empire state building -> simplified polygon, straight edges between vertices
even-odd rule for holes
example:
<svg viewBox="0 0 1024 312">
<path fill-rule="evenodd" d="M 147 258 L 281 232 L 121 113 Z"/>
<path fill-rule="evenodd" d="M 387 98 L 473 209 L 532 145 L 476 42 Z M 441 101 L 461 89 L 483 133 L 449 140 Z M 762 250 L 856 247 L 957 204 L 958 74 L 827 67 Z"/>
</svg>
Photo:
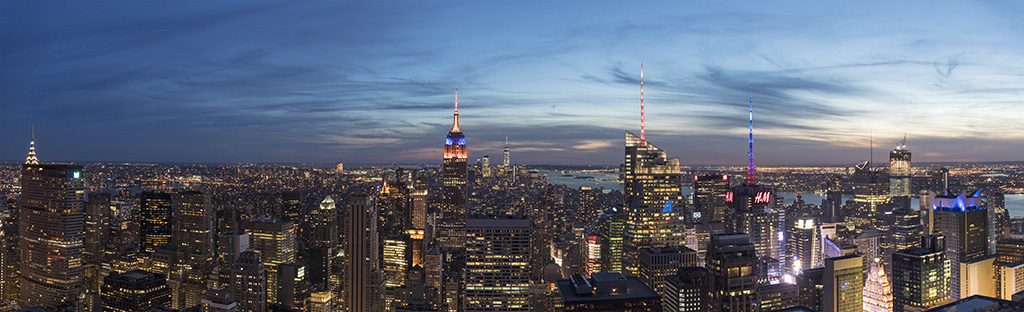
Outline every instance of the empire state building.
<svg viewBox="0 0 1024 312">
<path fill-rule="evenodd" d="M 445 140 L 443 160 L 441 170 L 443 182 L 442 193 L 442 202 L 438 239 L 440 247 L 465 247 L 466 239 L 466 232 L 465 228 L 466 220 L 467 186 L 467 147 L 465 138 L 459 127 L 458 96 L 456 91 L 456 98 L 453 125 Z"/>
</svg>

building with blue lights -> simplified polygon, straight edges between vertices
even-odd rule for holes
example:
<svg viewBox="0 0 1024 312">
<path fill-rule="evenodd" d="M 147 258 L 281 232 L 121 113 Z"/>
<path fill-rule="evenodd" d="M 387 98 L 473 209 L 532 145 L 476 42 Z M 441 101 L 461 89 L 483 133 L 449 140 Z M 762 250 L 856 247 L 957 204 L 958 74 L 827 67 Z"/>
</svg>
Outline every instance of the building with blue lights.
<svg viewBox="0 0 1024 312">
<path fill-rule="evenodd" d="M 468 190 L 467 183 L 468 178 L 467 165 L 468 152 L 465 137 L 459 126 L 459 116 L 457 98 L 456 94 L 456 100 L 453 125 L 445 140 L 443 159 L 441 171 L 443 181 L 441 213 L 438 222 L 438 242 L 440 247 L 465 247 L 465 236 L 466 208 Z"/>
<path fill-rule="evenodd" d="M 625 135 L 625 163 L 623 175 L 625 228 L 624 235 L 624 263 L 626 272 L 637 273 L 639 263 L 637 259 L 640 248 L 651 247 L 685 246 L 684 223 L 686 213 L 683 208 L 684 199 L 681 191 L 683 182 L 678 158 L 667 158 L 667 152 L 626 130 Z"/>
<path fill-rule="evenodd" d="M 966 297 L 961 286 L 961 263 L 968 263 L 986 256 L 988 252 L 988 214 L 982 203 L 980 191 L 973 194 L 961 193 L 957 195 L 944 194 L 935 196 L 932 201 L 931 208 L 935 215 L 935 221 L 941 234 L 945 236 L 946 255 L 950 262 L 951 280 L 951 299 L 956 300 Z"/>
</svg>

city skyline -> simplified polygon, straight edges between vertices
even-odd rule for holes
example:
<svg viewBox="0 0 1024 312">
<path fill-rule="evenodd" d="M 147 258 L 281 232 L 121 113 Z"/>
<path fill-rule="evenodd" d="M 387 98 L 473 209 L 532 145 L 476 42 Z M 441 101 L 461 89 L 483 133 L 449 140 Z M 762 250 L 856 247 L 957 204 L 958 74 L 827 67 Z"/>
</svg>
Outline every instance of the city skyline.
<svg viewBox="0 0 1024 312">
<path fill-rule="evenodd" d="M 456 86 L 461 89 L 462 122 L 471 159 L 500 156 L 508 135 L 513 163 L 614 165 L 621 162 L 621 130 L 640 131 L 640 61 L 645 62 L 646 137 L 690 165 L 743 165 L 746 157 L 748 87 L 752 87 L 756 165 L 852 164 L 869 159 L 870 140 L 880 160 L 905 134 L 916 163 L 952 161 L 1015 161 L 1024 151 L 1024 112 L 1020 109 L 1024 71 L 1020 64 L 1024 6 L 1015 3 L 843 4 L 796 3 L 786 6 L 748 2 L 727 8 L 708 4 L 605 2 L 593 7 L 572 3 L 385 3 L 119 3 L 23 2 L 3 1 L 0 10 L 0 160 L 23 160 L 33 123 L 39 151 L 45 160 L 139 162 L 436 163 L 442 154 L 436 149 L 449 125 Z"/>
</svg>

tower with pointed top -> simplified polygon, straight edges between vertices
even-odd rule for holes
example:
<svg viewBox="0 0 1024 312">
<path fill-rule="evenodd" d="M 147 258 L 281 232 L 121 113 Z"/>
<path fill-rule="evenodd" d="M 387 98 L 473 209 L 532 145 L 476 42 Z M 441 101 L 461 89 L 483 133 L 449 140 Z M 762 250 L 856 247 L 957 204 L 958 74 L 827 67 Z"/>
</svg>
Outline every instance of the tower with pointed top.
<svg viewBox="0 0 1024 312">
<path fill-rule="evenodd" d="M 441 170 L 443 182 L 441 215 L 438 224 L 439 229 L 438 242 L 441 247 L 465 247 L 465 234 L 467 187 L 467 157 L 468 153 L 465 138 L 459 126 L 458 96 L 456 90 L 455 107 L 453 125 L 445 140 L 443 160 Z"/>
<path fill-rule="evenodd" d="M 678 158 L 668 158 L 667 152 L 646 141 L 644 137 L 644 124 L 641 120 L 641 137 L 625 130 L 625 157 L 623 171 L 624 200 L 623 205 L 624 227 L 623 231 L 624 241 L 624 268 L 626 272 L 637 272 L 639 250 L 646 247 L 684 246 L 685 243 L 681 226 L 685 217 L 681 189 L 683 181 Z"/>
<path fill-rule="evenodd" d="M 906 145 L 906 137 L 904 137 L 890 153 L 889 178 L 889 193 L 890 197 L 907 197 L 911 196 L 911 152 Z"/>
<path fill-rule="evenodd" d="M 33 128 L 33 133 L 30 140 L 30 145 L 28 154 L 26 160 L 25 164 L 34 165 L 39 164 L 39 160 L 36 156 L 34 144 L 34 130 Z"/>
</svg>

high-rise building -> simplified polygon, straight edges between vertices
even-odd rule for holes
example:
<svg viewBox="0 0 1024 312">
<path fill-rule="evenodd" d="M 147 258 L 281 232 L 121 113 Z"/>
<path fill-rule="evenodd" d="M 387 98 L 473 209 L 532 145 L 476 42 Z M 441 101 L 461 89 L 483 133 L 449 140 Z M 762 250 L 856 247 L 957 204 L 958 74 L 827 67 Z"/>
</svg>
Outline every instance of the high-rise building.
<svg viewBox="0 0 1024 312">
<path fill-rule="evenodd" d="M 886 275 L 885 270 L 879 259 L 875 259 L 871 264 L 868 276 L 864 283 L 863 300 L 863 310 L 871 312 L 891 312 L 893 309 L 893 295 L 888 276 Z"/>
<path fill-rule="evenodd" d="M 300 224 L 302 221 L 305 214 L 301 200 L 301 194 L 297 192 L 285 192 L 281 194 L 280 211 L 277 215 L 283 220 L 291 221 L 296 224 Z"/>
<path fill-rule="evenodd" d="M 1012 238 L 1000 240 L 996 243 L 996 288 L 999 299 L 1010 300 L 1011 296 L 1020 291 L 1024 291 L 1024 239 Z"/>
<path fill-rule="evenodd" d="M 314 292 L 311 296 L 309 302 L 309 312 L 334 312 L 333 305 L 332 293 L 329 291 L 323 291 L 321 292 Z"/>
<path fill-rule="evenodd" d="M 715 306 L 713 306 L 711 300 L 712 282 L 710 273 L 704 267 L 685 267 L 679 269 L 676 274 L 670 276 L 665 280 L 664 293 L 662 296 L 662 303 L 663 311 L 668 312 L 708 312 L 715 311 Z"/>
<path fill-rule="evenodd" d="M 665 151 L 626 130 L 625 149 L 625 162 L 623 183 L 625 200 L 624 211 L 624 267 L 626 272 L 634 272 L 638 269 L 637 256 L 640 248 L 649 247 L 681 246 L 685 244 L 682 225 L 685 220 L 684 203 L 681 190 L 682 178 L 678 158 L 668 158 Z"/>
<path fill-rule="evenodd" d="M 147 312 L 156 307 L 167 306 L 170 302 L 170 290 L 167 286 L 165 276 L 141 270 L 135 270 L 120 274 L 108 276 L 104 278 L 102 291 L 103 311 L 122 312 Z"/>
<path fill-rule="evenodd" d="M 475 217 L 467 219 L 466 226 L 467 235 L 465 281 L 465 311 L 529 311 L 530 259 L 530 221 L 526 217 Z"/>
<path fill-rule="evenodd" d="M 351 312 L 359 312 L 376 311 L 382 309 L 383 277 L 379 269 L 377 223 L 377 211 L 373 198 L 363 195 L 349 197 L 344 229 L 344 247 L 346 258 L 342 282 L 345 288 L 343 290 L 344 302 Z"/>
<path fill-rule="evenodd" d="M 59 164 L 37 164 L 27 163 L 22 166 L 21 179 L 22 191 L 19 210 L 20 262 L 20 299 L 23 307 L 42 306 L 54 307 L 76 302 L 78 294 L 82 292 L 84 219 L 85 193 L 82 167 L 77 165 Z"/>
<path fill-rule="evenodd" d="M 898 207 L 890 212 L 884 213 L 880 216 L 880 223 L 878 228 L 883 230 L 881 246 L 882 256 L 881 258 L 885 271 L 891 273 L 892 269 L 891 262 L 891 256 L 895 251 L 909 248 L 919 246 L 923 233 L 920 213 L 914 209 Z"/>
<path fill-rule="evenodd" d="M 331 283 L 331 276 L 340 273 L 333 270 L 334 266 L 338 264 L 337 254 L 340 250 L 340 225 L 338 219 L 338 213 L 335 200 L 330 196 L 326 196 L 321 202 L 318 209 L 312 211 L 309 217 L 312 228 L 308 232 L 311 236 L 308 240 L 308 252 L 306 256 L 307 269 L 306 273 L 312 287 L 320 289 L 332 289 L 339 286 Z"/>
<path fill-rule="evenodd" d="M 817 267 L 821 260 L 820 246 L 822 241 L 818 232 L 819 227 L 815 223 L 815 219 L 808 217 L 803 217 L 790 220 L 786 232 L 786 268 L 789 275 L 796 276 L 807 270 Z"/>
<path fill-rule="evenodd" d="M 213 217 L 214 213 L 211 206 L 209 197 L 198 191 L 183 191 L 172 195 L 173 218 L 175 221 L 172 226 L 171 246 L 176 252 L 175 260 L 170 266 L 170 273 L 168 277 L 168 284 L 171 290 L 171 307 L 182 309 L 200 305 L 207 288 L 206 283 L 208 276 L 213 269 L 214 249 L 213 243 L 214 237 Z"/>
<path fill-rule="evenodd" d="M 858 255 L 849 255 L 840 257 L 830 258 L 825 260 L 823 299 L 823 307 L 822 311 L 851 312 L 863 311 L 863 293 L 864 281 L 862 271 L 863 264 L 862 257 Z"/>
<path fill-rule="evenodd" d="M 693 194 L 693 203 L 696 210 L 693 215 L 693 219 L 700 222 L 706 222 L 718 220 L 726 220 L 728 215 L 726 199 L 727 194 L 730 190 L 730 177 L 726 174 L 705 174 L 703 175 L 694 175 Z"/>
<path fill-rule="evenodd" d="M 911 184 L 911 151 L 906 146 L 906 136 L 894 149 L 890 151 L 889 176 L 889 193 L 890 197 L 908 197 L 912 195 Z"/>
<path fill-rule="evenodd" d="M 893 312 L 918 311 L 933 307 L 949 299 L 950 295 L 950 264 L 946 257 L 945 248 L 942 237 L 940 236 L 927 240 L 924 246 L 905 249 L 893 253 L 892 260 L 892 276 Z"/>
<path fill-rule="evenodd" d="M 229 291 L 218 290 L 210 288 L 212 289 L 208 289 L 202 301 L 203 312 L 237 312 L 237 302 L 231 300 L 230 293 Z"/>
<path fill-rule="evenodd" d="M 868 229 L 874 228 L 877 223 L 878 217 L 878 206 L 885 203 L 889 200 L 889 182 L 886 168 L 882 167 L 871 167 L 871 161 L 865 161 L 855 166 L 852 181 L 854 200 L 853 211 L 855 212 L 849 217 L 854 221 L 855 231 L 858 234 Z"/>
<path fill-rule="evenodd" d="M 602 272 L 622 272 L 623 266 L 622 262 L 624 233 L 624 222 L 623 217 L 616 208 L 612 208 L 605 211 L 599 218 L 599 223 L 601 262 Z"/>
<path fill-rule="evenodd" d="M 453 125 L 445 140 L 443 162 L 440 170 L 443 182 L 442 191 L 442 200 L 437 238 L 441 247 L 463 247 L 465 243 L 465 228 L 467 196 L 468 192 L 467 181 L 467 163 L 468 151 L 464 134 L 459 127 L 458 99 L 456 94 L 456 99 Z"/>
<path fill-rule="evenodd" d="M 0 301 L 15 300 L 19 297 L 20 273 L 19 264 L 20 260 L 19 247 L 18 208 L 15 204 L 2 203 L 6 206 L 0 212 L 0 243 Z"/>
<path fill-rule="evenodd" d="M 706 267 L 711 274 L 713 281 L 712 301 L 720 311 L 750 311 L 756 304 L 757 271 L 758 262 L 754 245 L 749 241 L 749 237 L 743 233 L 713 234 L 706 255 L 707 260 Z"/>
<path fill-rule="evenodd" d="M 729 231 L 746 233 L 755 248 L 760 268 L 757 273 L 760 282 L 765 283 L 776 282 L 781 276 L 779 261 L 786 263 L 783 258 L 787 255 L 781 253 L 783 249 L 782 242 L 778 238 L 778 232 L 783 230 L 780 223 L 785 221 L 779 210 L 776 206 L 775 193 L 771 187 L 761 185 L 745 183 L 732 188 L 727 194 L 726 201 L 730 206 L 730 214 L 726 221 L 726 225 Z"/>
<path fill-rule="evenodd" d="M 104 247 L 110 240 L 110 215 L 111 197 L 109 193 L 90 193 L 85 208 L 84 218 L 83 257 L 83 284 L 85 295 L 83 306 L 93 310 L 100 310 L 100 289 L 102 282 L 101 271 L 104 261 Z"/>
<path fill-rule="evenodd" d="M 796 277 L 796 282 L 798 289 L 799 299 L 800 305 L 815 311 L 822 311 L 824 292 L 824 267 L 813 269 L 805 271 L 800 275 Z"/>
<path fill-rule="evenodd" d="M 786 283 L 777 283 L 779 284 L 759 285 L 756 292 L 757 294 L 758 311 L 778 311 L 800 306 L 799 288 L 796 284 Z"/>
<path fill-rule="evenodd" d="M 381 188 L 379 197 L 377 203 L 379 213 L 378 217 L 380 220 L 380 235 L 383 237 L 398 237 L 405 233 L 411 226 L 411 190 L 402 179 L 402 168 L 396 169 L 396 179 L 391 180 L 385 179 Z"/>
<path fill-rule="evenodd" d="M 934 197 L 931 210 L 935 213 L 936 222 L 941 233 L 945 237 L 946 255 L 950 262 L 951 276 L 951 299 L 956 300 L 963 298 L 966 290 L 962 288 L 961 263 L 966 263 L 985 257 L 988 251 L 987 218 L 987 211 L 982 205 L 979 193 L 969 196 L 965 193 L 957 195 L 938 195 Z"/>
<path fill-rule="evenodd" d="M 685 267 L 697 267 L 697 252 L 684 246 L 668 246 L 670 247 L 656 248 L 650 247 L 642 248 L 638 257 L 639 263 L 638 277 L 646 284 L 652 288 L 661 295 L 665 297 L 665 279 L 670 276 L 676 274 L 679 269 Z"/>
<path fill-rule="evenodd" d="M 267 277 L 266 284 L 267 288 L 266 293 L 268 302 L 283 304 L 278 297 L 281 286 L 280 275 L 280 265 L 296 262 L 296 231 L 294 223 L 287 221 L 271 221 L 270 220 L 250 222 L 245 225 L 246 230 L 250 237 L 250 248 L 260 253 L 260 257 L 263 262 Z"/>
<path fill-rule="evenodd" d="M 237 304 L 238 311 L 266 311 L 267 305 L 267 276 L 264 263 L 260 258 L 260 253 L 250 249 L 239 254 L 231 267 L 230 280 L 229 284 L 231 297 Z"/>
<path fill-rule="evenodd" d="M 171 194 L 160 192 L 145 191 L 140 194 L 139 232 L 140 240 L 140 249 L 147 253 L 153 253 L 159 248 L 165 248 L 170 242 L 173 231 L 173 207 Z"/>
</svg>

